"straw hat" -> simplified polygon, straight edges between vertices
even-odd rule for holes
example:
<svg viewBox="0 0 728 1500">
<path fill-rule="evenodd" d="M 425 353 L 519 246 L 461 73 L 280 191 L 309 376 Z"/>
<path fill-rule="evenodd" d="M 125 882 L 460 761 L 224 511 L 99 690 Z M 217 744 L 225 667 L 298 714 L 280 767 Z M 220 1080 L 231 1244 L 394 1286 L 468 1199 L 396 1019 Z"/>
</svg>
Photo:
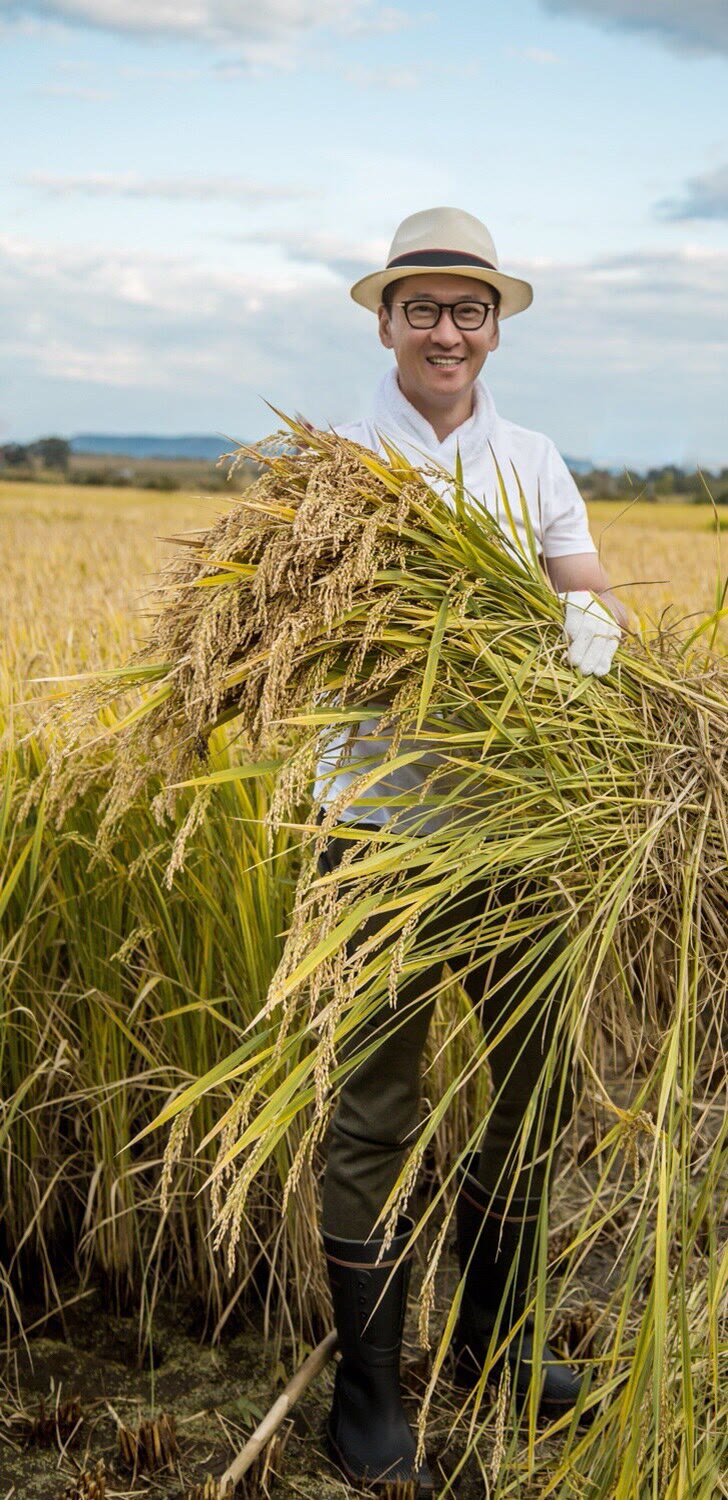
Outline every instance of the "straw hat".
<svg viewBox="0 0 728 1500">
<path fill-rule="evenodd" d="M 506 317 L 526 309 L 534 297 L 530 283 L 500 272 L 494 242 L 486 226 L 473 216 L 456 208 L 438 207 L 412 214 L 399 225 L 390 248 L 386 269 L 372 273 L 357 281 L 351 289 L 351 296 L 356 302 L 374 312 L 379 308 L 383 288 L 391 282 L 409 276 L 436 271 L 464 275 L 486 282 L 501 292 L 500 317 Z"/>
</svg>

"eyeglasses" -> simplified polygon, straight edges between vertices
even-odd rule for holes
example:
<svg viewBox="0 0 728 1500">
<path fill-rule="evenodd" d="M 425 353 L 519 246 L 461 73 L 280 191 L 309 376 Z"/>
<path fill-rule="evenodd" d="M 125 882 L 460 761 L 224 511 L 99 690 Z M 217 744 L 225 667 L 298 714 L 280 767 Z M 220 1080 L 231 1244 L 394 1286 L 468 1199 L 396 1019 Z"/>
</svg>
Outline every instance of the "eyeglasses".
<svg viewBox="0 0 728 1500">
<path fill-rule="evenodd" d="M 428 329 L 437 326 L 444 308 L 450 312 L 455 326 L 462 331 L 476 330 L 483 326 L 490 309 L 495 308 L 497 304 L 468 299 L 459 300 L 451 304 L 446 304 L 428 299 L 407 299 L 396 304 L 403 308 L 409 326 L 419 329 Z"/>
</svg>

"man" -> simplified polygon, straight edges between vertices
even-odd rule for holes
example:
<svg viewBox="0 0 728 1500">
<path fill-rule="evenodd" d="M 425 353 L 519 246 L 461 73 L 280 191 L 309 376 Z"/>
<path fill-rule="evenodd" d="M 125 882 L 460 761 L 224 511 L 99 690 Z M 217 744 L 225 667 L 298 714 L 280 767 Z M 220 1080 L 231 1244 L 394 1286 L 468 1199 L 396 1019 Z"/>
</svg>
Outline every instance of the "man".
<svg viewBox="0 0 728 1500">
<path fill-rule="evenodd" d="M 372 417 L 334 429 L 386 457 L 382 436 L 422 470 L 434 461 L 448 472 L 433 485 L 452 504 L 452 476 L 459 453 L 465 487 L 507 524 L 500 502 L 498 469 L 507 488 L 518 541 L 526 541 L 515 474 L 522 485 L 539 551 L 550 580 L 563 599 L 568 662 L 584 674 L 606 674 L 628 615 L 611 593 L 589 531 L 586 506 L 551 440 L 500 418 L 479 372 L 499 343 L 500 319 L 527 309 L 533 298 L 531 285 L 499 270 L 493 239 L 481 221 L 455 208 L 436 208 L 409 216 L 397 229 L 386 267 L 363 278 L 350 290 L 354 300 L 377 315 L 380 340 L 397 361 L 377 389 Z M 342 1089 L 331 1131 L 324 1188 L 323 1233 L 341 1354 L 327 1432 L 332 1452 L 352 1483 L 412 1479 L 419 1497 L 434 1494 L 428 1464 L 415 1468 L 415 1442 L 400 1399 L 399 1360 L 408 1281 L 407 1260 L 391 1273 L 406 1243 L 409 1221 L 403 1219 L 389 1253 L 380 1258 L 381 1231 L 372 1232 L 417 1125 L 420 1060 L 434 1003 L 423 998 L 438 978 L 438 965 L 399 985 L 396 1009 L 367 1029 L 385 1038 L 375 1052 L 350 1073 Z M 503 1176 L 554 1033 L 561 981 L 555 982 L 538 1026 L 529 1010 L 490 1054 L 496 1096 L 484 1146 L 461 1175 L 457 1207 L 458 1248 L 465 1285 L 454 1346 L 454 1376 L 461 1388 L 478 1382 L 492 1332 L 502 1315 L 516 1323 L 527 1302 L 540 1199 L 547 1190 L 550 1145 L 570 1112 L 572 1100 L 552 1087 L 538 1134 L 529 1137 L 533 1157 L 516 1182 Z M 498 1026 L 564 944 L 557 937 L 515 981 L 519 950 L 463 973 L 463 985 L 486 1026 L 488 990 L 496 991 Z M 315 795 L 322 805 L 341 797 L 384 741 L 373 718 L 344 733 L 320 760 Z M 375 831 L 388 821 L 387 795 L 421 788 L 433 764 L 424 746 L 420 762 L 383 776 L 362 801 L 344 806 L 340 819 Z M 546 1346 L 542 1351 L 541 1410 L 554 1414 L 574 1405 L 579 1393 L 579 1377 Z M 530 1385 L 532 1336 L 528 1323 L 507 1352 L 512 1381 L 522 1398 Z M 462 893 L 463 913 L 481 910 L 489 891 L 476 883 Z M 321 864 L 331 870 L 348 846 L 345 839 L 331 838 Z M 398 809 L 397 831 L 416 818 L 422 830 L 422 809 Z M 350 949 L 377 928 L 376 915 L 364 925 Z M 426 826 L 438 826 L 436 810 Z"/>
</svg>

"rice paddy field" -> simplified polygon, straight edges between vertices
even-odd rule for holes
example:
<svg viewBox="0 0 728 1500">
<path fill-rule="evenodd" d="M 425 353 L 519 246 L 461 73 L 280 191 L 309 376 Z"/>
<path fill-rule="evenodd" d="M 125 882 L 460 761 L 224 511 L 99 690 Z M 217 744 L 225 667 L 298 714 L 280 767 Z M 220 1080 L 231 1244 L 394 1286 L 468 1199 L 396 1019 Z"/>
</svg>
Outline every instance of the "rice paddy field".
<svg viewBox="0 0 728 1500">
<path fill-rule="evenodd" d="M 208 526 L 214 516 L 225 512 L 225 497 L 179 492 L 162 496 L 146 490 L 92 488 L 84 486 L 0 482 L 3 572 L 2 620 L 4 664 L 23 669 L 32 654 L 44 653 L 48 668 L 62 672 L 84 670 L 122 657 L 143 629 L 144 590 L 169 549 L 163 539 L 189 529 Z M 711 507 L 678 501 L 655 503 L 636 499 L 632 501 L 594 501 L 589 508 L 592 533 L 612 582 L 631 606 L 656 621 L 667 608 L 674 619 L 714 608 L 716 577 L 725 577 L 728 545 L 728 505 L 717 506 L 719 530 Z"/>
<path fill-rule="evenodd" d="M 271 850 L 262 826 L 272 788 L 266 777 L 222 781 L 189 841 L 187 861 L 170 888 L 165 878 L 174 830 L 160 825 L 142 800 L 126 814 L 105 862 L 94 858 L 98 794 L 82 797 L 60 828 L 26 797 L 53 747 L 33 730 L 29 704 L 58 692 L 51 679 L 119 667 L 145 635 L 150 586 L 173 537 L 210 526 L 230 502 L 223 496 L 3 482 L 0 486 L 0 720 L 4 737 L 0 809 L 0 1303 L 4 1340 L 0 1404 L 0 1500 L 69 1500 L 135 1495 L 215 1497 L 208 1476 L 220 1473 L 297 1365 L 328 1329 L 330 1316 L 318 1238 L 318 1208 L 311 1174 L 282 1214 L 283 1189 L 301 1137 L 295 1121 L 250 1191 L 234 1255 L 225 1254 L 215 1235 L 220 1190 L 211 1181 L 218 1121 L 236 1096 L 236 1081 L 225 1075 L 187 1116 L 165 1161 L 166 1130 L 142 1134 L 166 1103 L 226 1059 L 265 994 L 280 960 L 300 863 L 295 819 L 278 828 Z M 636 501 L 591 503 L 592 532 L 611 582 L 644 630 L 679 621 L 686 632 L 717 607 L 728 568 L 728 507 Z M 696 1435 L 680 1356 L 665 1330 L 666 1448 L 690 1447 L 692 1457 L 666 1479 L 658 1454 L 642 1473 L 636 1435 L 634 1488 L 619 1488 L 624 1500 L 727 1496 L 725 1350 L 720 1334 L 705 1332 L 706 1387 L 716 1386 L 712 1417 Z M 502 1431 L 490 1433 L 460 1469 L 464 1441 L 444 1379 L 427 1436 L 461 1497 L 555 1494 L 587 1500 L 603 1495 L 575 1459 L 562 1471 L 558 1436 L 547 1440 L 547 1469 L 519 1459 L 515 1437 L 508 1452 L 508 1485 L 501 1489 L 493 1454 L 508 1447 Z M 279 1442 L 247 1479 L 244 1495 L 351 1495 L 324 1455 L 321 1430 L 332 1378 L 329 1368 L 302 1401 Z M 439 1042 L 457 1026 L 463 1056 L 471 1035 L 462 997 L 454 988 L 439 1005 L 428 1048 L 435 1093 L 447 1085 Z M 564 1330 L 565 1349 L 574 1347 L 577 1318 L 598 1302 L 616 1253 L 608 1232 L 583 1269 L 580 1312 Z M 712 1305 L 725 1304 L 728 1264 L 716 1222 L 705 1228 Z M 416 1342 L 416 1307 L 407 1327 L 405 1387 L 412 1402 L 423 1392 L 430 1366 Z M 557 1184 L 557 1234 L 578 1216 L 582 1180 L 576 1170 Z M 587 1163 L 598 1109 L 574 1123 L 573 1163 Z M 441 1176 L 449 1142 L 438 1140 L 426 1161 L 421 1202 Z M 215 764 L 232 768 L 242 752 L 234 740 L 216 730 Z M 145 1464 L 139 1423 L 157 1422 L 157 1465 Z M 728 618 L 712 632 L 715 649 L 727 651 Z"/>
</svg>

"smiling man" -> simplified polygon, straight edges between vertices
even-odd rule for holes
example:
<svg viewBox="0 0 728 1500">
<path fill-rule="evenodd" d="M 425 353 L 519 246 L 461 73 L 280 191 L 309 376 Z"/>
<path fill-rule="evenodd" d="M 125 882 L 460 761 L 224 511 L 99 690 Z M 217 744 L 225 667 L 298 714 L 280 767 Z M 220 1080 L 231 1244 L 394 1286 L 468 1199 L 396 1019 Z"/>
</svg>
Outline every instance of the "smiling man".
<svg viewBox="0 0 728 1500">
<path fill-rule="evenodd" d="M 429 457 L 449 468 L 457 447 L 463 460 L 465 486 L 498 514 L 498 479 L 491 449 L 495 451 L 519 530 L 520 507 L 512 467 L 520 477 L 549 576 L 558 592 L 591 591 L 609 604 L 606 611 L 594 601 L 579 601 L 590 613 L 582 645 L 605 633 L 609 649 L 591 653 L 594 662 L 568 657 L 582 672 L 602 675 L 608 670 L 619 636 L 613 618 L 626 625 L 627 612 L 611 593 L 591 537 L 583 499 L 553 443 L 545 436 L 500 418 L 488 388 L 477 379 L 487 359 L 499 346 L 501 320 L 529 308 L 533 294 L 529 283 L 499 271 L 494 243 L 486 227 L 468 213 L 442 207 L 413 215 L 398 226 L 386 269 L 363 278 L 350 291 L 355 301 L 378 314 L 380 342 L 395 353 L 396 367 L 388 372 L 376 392 L 372 418 L 335 427 L 337 432 L 384 454 L 378 435 L 403 440 L 407 456 L 415 463 Z M 564 627 L 571 641 L 570 619 Z"/>
<path fill-rule="evenodd" d="M 487 386 L 478 379 L 486 359 L 498 349 L 501 319 L 528 309 L 533 296 L 531 285 L 500 270 L 492 238 L 482 222 L 455 208 L 438 208 L 414 214 L 397 229 L 386 267 L 356 282 L 350 295 L 377 316 L 379 337 L 396 359 L 376 391 L 372 416 L 334 429 L 386 458 L 385 438 L 422 470 L 434 461 L 443 471 L 431 484 L 452 504 L 453 477 L 459 454 L 465 487 L 507 525 L 500 496 L 499 471 L 507 490 L 519 542 L 527 543 L 516 474 L 524 491 L 541 560 L 563 602 L 567 660 L 581 674 L 606 675 L 627 615 L 611 594 L 591 536 L 584 501 L 551 439 L 499 417 Z M 352 1483 L 365 1484 L 384 1478 L 413 1481 L 418 1497 L 434 1493 L 428 1464 L 415 1468 L 415 1442 L 400 1399 L 399 1358 L 409 1272 L 404 1250 L 412 1223 L 404 1218 L 388 1253 L 378 1260 L 382 1242 L 374 1227 L 417 1129 L 421 1058 L 434 1003 L 428 994 L 443 968 L 437 964 L 398 984 L 396 1003 L 365 1028 L 385 1040 L 350 1073 L 341 1090 L 330 1134 L 323 1198 L 324 1242 L 341 1353 L 327 1433 L 332 1452 Z M 517 1014 L 521 997 L 549 970 L 566 939 L 544 917 L 544 945 L 512 944 L 504 959 L 463 970 L 462 983 L 486 1030 L 502 1034 L 489 1059 L 495 1090 L 484 1145 L 461 1174 L 457 1207 L 458 1251 L 465 1285 L 453 1347 L 453 1377 L 460 1388 L 477 1385 L 493 1328 L 501 1316 L 518 1325 L 527 1300 L 541 1198 L 546 1194 L 556 1138 L 572 1109 L 568 1080 L 546 1089 L 542 1117 L 527 1135 L 530 1161 L 515 1171 L 511 1148 L 520 1135 L 555 1029 L 564 978 L 547 980 L 539 1014 Z M 417 801 L 435 762 L 422 738 L 418 762 L 382 775 L 361 802 L 345 799 L 364 758 L 371 767 L 387 744 L 375 718 L 343 731 L 319 763 L 315 794 L 320 808 L 341 796 L 341 820 L 376 832 L 395 815 L 397 830 L 439 827 L 437 806 L 424 817 Z M 573 1405 L 579 1396 L 580 1377 L 544 1343 L 539 1408 L 554 1417 Z M 525 1399 L 531 1377 L 534 1332 L 526 1320 L 505 1354 L 513 1388 Z M 457 896 L 462 919 L 481 911 L 494 894 L 485 883 L 471 883 Z M 331 870 L 350 846 L 344 838 L 331 837 L 321 867 Z M 379 925 L 376 913 L 349 943 L 350 954 Z M 454 918 L 445 910 L 427 934 L 445 933 Z M 407 794 L 411 805 L 392 810 L 386 799 L 393 794 Z"/>
</svg>

